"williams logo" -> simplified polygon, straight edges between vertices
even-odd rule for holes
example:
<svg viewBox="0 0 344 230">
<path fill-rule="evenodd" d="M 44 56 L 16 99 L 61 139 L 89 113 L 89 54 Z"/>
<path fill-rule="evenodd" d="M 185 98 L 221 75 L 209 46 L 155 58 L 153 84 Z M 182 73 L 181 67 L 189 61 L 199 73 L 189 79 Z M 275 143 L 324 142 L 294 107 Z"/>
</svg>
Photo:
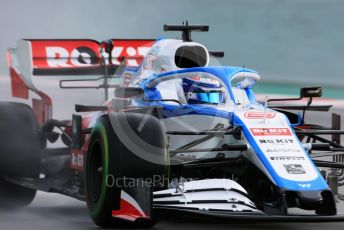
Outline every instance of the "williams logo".
<svg viewBox="0 0 344 230">
<path fill-rule="evenodd" d="M 298 184 L 300 187 L 305 188 L 311 188 L 311 184 Z"/>
</svg>

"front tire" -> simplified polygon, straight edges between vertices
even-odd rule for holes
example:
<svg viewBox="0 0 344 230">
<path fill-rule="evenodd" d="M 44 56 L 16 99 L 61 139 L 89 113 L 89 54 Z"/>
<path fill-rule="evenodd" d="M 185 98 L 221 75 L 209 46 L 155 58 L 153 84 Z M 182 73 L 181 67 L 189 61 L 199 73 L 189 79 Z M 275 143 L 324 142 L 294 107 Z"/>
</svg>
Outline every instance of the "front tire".
<svg viewBox="0 0 344 230">
<path fill-rule="evenodd" d="M 131 220 L 114 217 L 112 212 L 123 209 L 121 198 L 124 188 L 116 182 L 114 186 L 109 186 L 108 176 L 113 176 L 111 180 L 124 178 L 141 179 L 153 178 L 155 175 L 165 176 L 166 172 L 166 164 L 158 165 L 147 161 L 138 156 L 135 152 L 131 151 L 121 140 L 121 136 L 123 133 L 115 131 L 113 125 L 120 123 L 128 122 L 133 129 L 137 128 L 145 115 L 130 113 L 113 113 L 100 118 L 94 128 L 91 135 L 90 143 L 85 163 L 85 187 L 87 204 L 92 218 L 95 224 L 101 227 L 149 227 L 154 225 L 156 221 L 151 215 L 152 203 L 151 195 L 152 191 L 151 185 L 144 184 L 144 193 L 140 187 L 134 193 L 147 194 L 142 200 L 147 200 L 144 205 L 149 207 L 145 210 L 150 214 L 143 218 L 135 218 Z M 143 129 L 139 134 L 141 139 L 159 148 L 162 158 L 167 158 L 164 134 L 159 122 L 156 118 L 149 117 Z M 153 131 L 154 135 L 148 134 Z"/>
</svg>

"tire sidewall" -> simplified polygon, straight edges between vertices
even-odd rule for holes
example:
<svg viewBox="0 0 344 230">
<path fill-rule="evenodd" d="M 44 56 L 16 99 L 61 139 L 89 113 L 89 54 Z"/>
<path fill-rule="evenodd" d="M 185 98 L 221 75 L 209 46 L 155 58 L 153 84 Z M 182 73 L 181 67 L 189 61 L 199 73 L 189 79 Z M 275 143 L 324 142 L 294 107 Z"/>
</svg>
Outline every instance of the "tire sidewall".
<svg viewBox="0 0 344 230">
<path fill-rule="evenodd" d="M 89 150 L 86 155 L 85 179 L 86 199 L 87 203 L 90 213 L 91 217 L 97 225 L 103 226 L 105 225 L 104 220 L 108 220 L 112 210 L 119 209 L 120 189 L 115 186 L 108 186 L 108 181 L 109 175 L 114 175 L 114 172 L 110 169 L 115 169 L 111 162 L 115 162 L 113 158 L 115 148 L 115 144 L 112 140 L 111 136 L 113 135 L 110 130 L 108 126 L 108 122 L 106 118 L 102 117 L 99 120 L 93 130 L 91 136 Z M 101 151 L 102 157 L 103 177 L 102 186 L 99 199 L 95 202 L 92 201 L 89 194 L 89 188 L 90 184 L 88 180 L 89 175 L 90 171 L 89 170 L 91 166 L 92 154 L 96 154 L 95 148 L 96 143 L 99 143 Z"/>
</svg>

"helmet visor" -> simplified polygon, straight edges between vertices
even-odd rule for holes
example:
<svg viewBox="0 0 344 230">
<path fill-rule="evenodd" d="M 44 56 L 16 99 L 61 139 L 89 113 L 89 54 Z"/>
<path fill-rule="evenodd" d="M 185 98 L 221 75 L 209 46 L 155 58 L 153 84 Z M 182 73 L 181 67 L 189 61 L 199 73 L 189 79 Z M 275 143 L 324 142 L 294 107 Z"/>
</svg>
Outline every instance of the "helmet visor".
<svg viewBox="0 0 344 230">
<path fill-rule="evenodd" d="M 190 93 L 188 95 L 188 100 L 190 104 L 220 104 L 225 102 L 225 100 L 224 93 L 219 91 L 215 92 L 208 92 Z"/>
</svg>

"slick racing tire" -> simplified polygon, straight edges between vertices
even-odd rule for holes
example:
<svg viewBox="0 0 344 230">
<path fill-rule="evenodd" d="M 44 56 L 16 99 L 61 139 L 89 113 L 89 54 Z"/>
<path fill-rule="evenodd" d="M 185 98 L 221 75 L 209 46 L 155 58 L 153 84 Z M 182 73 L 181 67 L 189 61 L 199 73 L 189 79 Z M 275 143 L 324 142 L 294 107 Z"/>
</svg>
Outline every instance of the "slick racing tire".
<svg viewBox="0 0 344 230">
<path fill-rule="evenodd" d="M 157 152 L 164 161 L 162 164 L 157 164 L 147 161 L 128 148 L 123 142 L 121 137 L 124 132 L 115 131 L 113 125 L 127 122 L 133 130 L 137 130 L 145 115 L 136 113 L 111 113 L 100 118 L 93 129 L 91 135 L 90 142 L 85 162 L 85 182 L 86 200 L 91 217 L 96 225 L 103 227 L 152 227 L 156 222 L 155 218 L 150 214 L 148 218 L 139 218 L 132 220 L 112 216 L 113 211 L 123 209 L 121 202 L 121 193 L 125 188 L 117 183 L 113 186 L 109 186 L 108 179 L 110 175 L 114 175 L 114 179 L 129 178 L 144 180 L 148 178 L 152 178 L 157 175 L 164 176 L 167 174 L 167 161 L 166 146 L 164 134 L 158 119 L 151 116 L 146 119 L 143 129 L 136 133 L 140 138 L 151 145 L 158 147 L 159 151 Z M 147 196 L 139 195 L 137 200 L 141 200 L 148 209 L 152 210 L 152 188 Z M 139 188 L 133 194 L 139 194 Z"/>
<path fill-rule="evenodd" d="M 8 178 L 24 177 L 37 178 L 39 174 L 40 158 L 42 142 L 35 116 L 31 108 L 25 104 L 13 102 L 0 102 L 0 208 L 6 207 L 19 207 L 29 205 L 35 197 L 36 190 L 30 189 L 8 182 Z"/>
</svg>

